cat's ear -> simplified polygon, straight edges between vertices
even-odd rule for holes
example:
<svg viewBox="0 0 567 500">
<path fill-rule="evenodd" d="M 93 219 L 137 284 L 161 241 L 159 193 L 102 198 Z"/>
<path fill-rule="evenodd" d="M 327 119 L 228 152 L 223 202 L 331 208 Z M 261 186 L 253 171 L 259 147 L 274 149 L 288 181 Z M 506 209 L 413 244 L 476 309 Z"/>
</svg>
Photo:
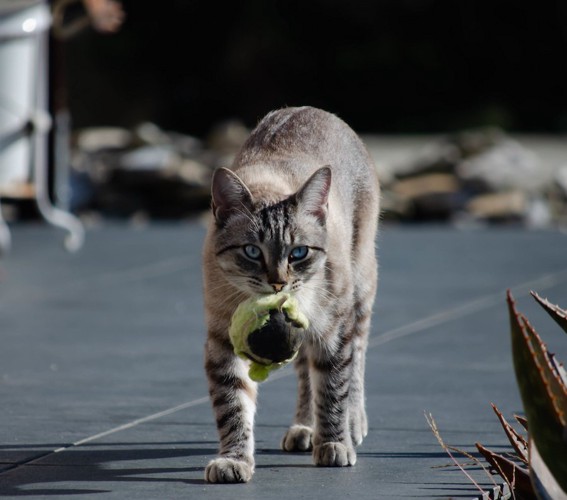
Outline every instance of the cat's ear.
<svg viewBox="0 0 567 500">
<path fill-rule="evenodd" d="M 249 190 L 242 180 L 231 170 L 224 168 L 219 168 L 214 172 L 212 180 L 212 207 L 214 216 L 217 222 L 222 223 L 236 210 L 249 209 L 252 204 L 252 196 Z"/>
<path fill-rule="evenodd" d="M 298 203 L 298 208 L 308 214 L 316 217 L 320 223 L 324 224 L 326 220 L 328 208 L 328 199 L 331 186 L 332 173 L 330 166 L 324 166 L 316 171 L 305 183 L 302 187 L 296 194 L 296 198 Z"/>
</svg>

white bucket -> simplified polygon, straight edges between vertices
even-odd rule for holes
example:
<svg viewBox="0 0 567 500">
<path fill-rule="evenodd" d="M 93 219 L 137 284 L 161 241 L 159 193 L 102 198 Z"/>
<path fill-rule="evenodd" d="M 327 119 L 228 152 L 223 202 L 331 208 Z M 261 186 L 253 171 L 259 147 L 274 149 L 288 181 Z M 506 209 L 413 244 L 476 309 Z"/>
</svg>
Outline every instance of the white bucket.
<svg viewBox="0 0 567 500">
<path fill-rule="evenodd" d="M 45 105 L 38 89 L 46 85 L 47 74 L 44 74 L 47 67 L 47 61 L 43 60 L 46 56 L 46 32 L 50 26 L 51 18 L 49 8 L 45 2 L 37 0 L 10 0 L 0 2 L 0 186 L 13 183 L 29 182 L 31 176 L 33 143 L 30 133 L 30 127 L 37 122 L 37 116 L 45 116 Z"/>
</svg>

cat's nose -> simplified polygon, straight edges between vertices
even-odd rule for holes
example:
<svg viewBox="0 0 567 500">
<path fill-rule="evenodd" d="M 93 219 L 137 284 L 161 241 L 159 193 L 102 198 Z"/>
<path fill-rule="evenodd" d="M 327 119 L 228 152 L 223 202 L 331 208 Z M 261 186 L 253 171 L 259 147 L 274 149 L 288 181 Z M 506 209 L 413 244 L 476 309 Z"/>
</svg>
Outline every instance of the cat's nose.
<svg viewBox="0 0 567 500">
<path fill-rule="evenodd" d="M 270 284 L 276 293 L 280 292 L 285 286 L 288 283 L 284 282 L 280 282 L 276 283 L 270 283 Z"/>
</svg>

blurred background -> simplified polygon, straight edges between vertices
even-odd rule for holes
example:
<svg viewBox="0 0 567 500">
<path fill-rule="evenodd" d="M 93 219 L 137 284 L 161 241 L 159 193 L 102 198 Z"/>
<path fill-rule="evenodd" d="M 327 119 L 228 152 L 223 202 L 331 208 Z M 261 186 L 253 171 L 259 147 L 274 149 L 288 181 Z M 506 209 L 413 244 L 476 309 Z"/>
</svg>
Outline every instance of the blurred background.
<svg viewBox="0 0 567 500">
<path fill-rule="evenodd" d="M 149 0 L 59 0 L 49 3 L 34 0 L 3 0 L 0 7 L 0 188 L 4 217 L 12 221 L 38 215 L 34 203 L 42 176 L 33 170 L 39 156 L 44 156 L 48 202 L 90 221 L 102 217 L 126 217 L 139 222 L 157 218 L 183 218 L 197 215 L 208 206 L 208 185 L 212 169 L 228 164 L 257 121 L 273 108 L 310 104 L 336 113 L 364 137 L 384 181 L 384 219 L 404 222 L 443 221 L 464 226 L 491 223 L 519 223 L 534 227 L 564 226 L 567 221 L 567 146 L 567 4 L 561 0 L 533 3 L 498 0 L 384 0 L 373 2 L 250 0 L 219 5 L 199 0 L 169 0 L 157 3 Z M 17 139 L 22 150 L 30 140 L 34 146 L 17 158 L 23 167 L 16 168 L 13 153 Z M 46 97 L 37 101 L 37 82 L 44 79 Z M 42 133 L 47 145 L 45 152 L 33 138 Z M 42 106 L 52 124 L 40 119 Z M 18 114 L 17 126 L 7 126 Z"/>
<path fill-rule="evenodd" d="M 544 1 L 535 8 L 531 2 L 476 0 L 456 2 L 450 0 L 308 1 L 251 0 L 223 5 L 197 0 L 170 0 L 159 3 L 146 0 L 124 0 L 125 22 L 115 36 L 102 36 L 88 29 L 67 43 L 67 80 L 74 125 L 79 128 L 96 125 L 134 126 L 145 119 L 157 122 L 161 127 L 203 137 L 220 121 L 235 117 L 251 127 L 269 110 L 286 105 L 308 104 L 334 111 L 361 133 L 401 134 L 452 131 L 476 126 L 495 125 L 510 131 L 556 133 L 567 133 L 567 4 L 560 1 Z"/>
<path fill-rule="evenodd" d="M 214 456 L 216 439 L 201 360 L 204 328 L 200 257 L 213 169 L 229 165 L 259 119 L 277 107 L 311 105 L 336 113 L 361 135 L 376 163 L 382 183 L 383 235 L 380 239 L 381 283 L 371 341 L 369 391 L 371 426 L 380 440 L 368 442 L 359 476 L 294 474 L 293 465 L 273 451 L 296 384 L 281 377 L 260 407 L 260 423 L 270 412 L 278 417 L 258 426 L 259 474 L 267 474 L 262 499 L 280 490 L 288 497 L 290 474 L 327 497 L 355 484 L 373 488 L 366 498 L 389 497 L 468 495 L 459 478 L 442 466 L 447 460 L 424 422 L 423 410 L 432 411 L 461 447 L 481 439 L 501 450 L 488 401 L 498 402 L 503 411 L 521 413 L 507 341 L 508 322 L 503 291 L 510 286 L 529 319 L 537 317 L 526 293 L 532 288 L 565 306 L 567 235 L 567 0 L 251 0 L 227 2 L 193 0 L 0 0 L 0 258 L 13 246 L 10 257 L 0 259 L 0 430 L 0 495 L 111 495 L 121 498 L 179 498 L 193 486 L 201 492 L 205 455 Z M 68 250 L 84 249 L 71 256 L 59 247 L 64 233 Z M 563 349 L 552 333 L 549 347 Z M 43 219 L 68 231 L 54 230 Z"/>
</svg>

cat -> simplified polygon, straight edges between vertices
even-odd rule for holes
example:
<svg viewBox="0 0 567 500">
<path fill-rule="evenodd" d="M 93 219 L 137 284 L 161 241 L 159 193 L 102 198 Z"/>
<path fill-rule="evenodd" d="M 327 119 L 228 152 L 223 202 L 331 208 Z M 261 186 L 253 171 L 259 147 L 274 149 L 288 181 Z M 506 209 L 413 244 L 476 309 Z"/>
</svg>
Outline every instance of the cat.
<svg viewBox="0 0 567 500">
<path fill-rule="evenodd" d="M 205 471 L 205 480 L 212 483 L 248 482 L 254 473 L 254 442 L 253 427 L 258 386 L 247 376 L 247 362 L 234 355 L 228 332 L 231 316 L 239 303 L 252 296 L 285 292 L 294 294 L 310 324 L 294 365 L 298 378 L 298 397 L 294 421 L 283 437 L 281 445 L 284 451 L 311 451 L 316 466 L 350 466 L 356 463 L 355 446 L 361 443 L 368 430 L 364 391 L 365 354 L 378 275 L 375 241 L 378 226 L 380 189 L 374 163 L 361 141 L 348 125 L 333 114 L 311 107 L 283 108 L 272 112 L 259 123 L 235 158 L 231 169 L 217 168 L 212 179 L 212 216 L 203 250 L 204 292 L 208 334 L 205 346 L 205 367 L 220 440 L 219 456 L 209 463 Z"/>
</svg>

